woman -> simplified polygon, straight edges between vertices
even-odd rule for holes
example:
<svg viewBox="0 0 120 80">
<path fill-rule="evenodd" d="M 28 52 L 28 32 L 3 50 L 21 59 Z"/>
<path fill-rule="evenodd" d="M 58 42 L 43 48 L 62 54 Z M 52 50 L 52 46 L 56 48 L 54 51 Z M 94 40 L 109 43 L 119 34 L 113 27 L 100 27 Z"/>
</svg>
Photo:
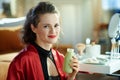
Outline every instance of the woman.
<svg viewBox="0 0 120 80">
<path fill-rule="evenodd" d="M 68 74 L 64 73 L 62 68 L 63 66 L 64 56 L 57 51 L 53 49 L 52 50 L 52 45 L 57 42 L 61 28 L 60 26 L 59 17 L 58 11 L 56 9 L 54 5 L 48 2 L 40 2 L 39 4 L 28 12 L 24 26 L 23 31 L 22 39 L 27 46 L 23 49 L 17 57 L 15 57 L 15 58 L 10 65 L 8 72 L 7 80 L 74 80 L 76 75 L 78 71 L 78 61 L 74 56 L 72 59 L 70 65 L 73 70 L 73 72 L 67 75 Z"/>
</svg>

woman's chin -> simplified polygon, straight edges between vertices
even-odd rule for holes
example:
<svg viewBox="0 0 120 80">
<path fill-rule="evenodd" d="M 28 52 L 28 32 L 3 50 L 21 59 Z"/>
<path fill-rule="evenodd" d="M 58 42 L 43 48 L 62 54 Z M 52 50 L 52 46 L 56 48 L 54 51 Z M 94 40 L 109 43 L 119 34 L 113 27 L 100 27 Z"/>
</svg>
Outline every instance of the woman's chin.
<svg viewBox="0 0 120 80">
<path fill-rule="evenodd" d="M 50 44 L 54 44 L 58 41 L 56 40 L 50 40 L 49 42 Z"/>
</svg>

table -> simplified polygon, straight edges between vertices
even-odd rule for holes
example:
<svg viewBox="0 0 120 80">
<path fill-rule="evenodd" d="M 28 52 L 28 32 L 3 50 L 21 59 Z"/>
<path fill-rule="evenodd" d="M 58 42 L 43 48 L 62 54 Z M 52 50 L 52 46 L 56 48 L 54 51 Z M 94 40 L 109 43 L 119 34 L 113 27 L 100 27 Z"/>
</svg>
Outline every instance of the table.
<svg viewBox="0 0 120 80">
<path fill-rule="evenodd" d="M 112 59 L 110 60 L 109 60 L 108 64 L 104 65 L 88 64 L 82 63 L 80 63 L 80 69 L 79 67 L 80 71 L 81 71 L 93 73 L 100 73 L 111 74 L 119 70 L 120 70 L 120 59 Z"/>
</svg>

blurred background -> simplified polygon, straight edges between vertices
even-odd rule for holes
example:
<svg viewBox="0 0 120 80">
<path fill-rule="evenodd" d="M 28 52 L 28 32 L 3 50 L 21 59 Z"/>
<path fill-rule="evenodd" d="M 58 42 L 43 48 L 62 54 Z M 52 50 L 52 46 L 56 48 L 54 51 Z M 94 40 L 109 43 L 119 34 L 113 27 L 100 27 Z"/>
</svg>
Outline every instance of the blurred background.
<svg viewBox="0 0 120 80">
<path fill-rule="evenodd" d="M 38 2 L 43 1 L 49 1 L 55 4 L 58 9 L 59 9 L 61 16 L 61 26 L 63 29 L 63 33 L 65 34 L 62 34 L 60 39 L 60 43 L 65 44 L 70 44 L 74 46 L 78 43 L 85 43 L 86 38 L 90 38 L 92 42 L 93 41 L 97 43 L 95 44 L 100 44 L 102 49 L 102 53 L 105 53 L 105 51 L 110 51 L 110 45 L 111 45 L 107 30 L 109 25 L 109 21 L 110 21 L 112 15 L 120 12 L 120 0 L 0 0 L 0 19 L 7 18 L 16 18 L 25 16 L 29 9 L 35 6 Z"/>
</svg>

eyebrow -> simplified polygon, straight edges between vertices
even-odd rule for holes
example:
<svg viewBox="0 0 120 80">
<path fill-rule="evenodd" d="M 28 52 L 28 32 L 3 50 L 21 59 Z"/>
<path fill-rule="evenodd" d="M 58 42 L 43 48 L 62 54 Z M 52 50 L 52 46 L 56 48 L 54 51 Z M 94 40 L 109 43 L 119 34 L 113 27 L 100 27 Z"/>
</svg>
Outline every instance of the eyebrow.
<svg viewBox="0 0 120 80">
<path fill-rule="evenodd" d="M 44 23 L 46 24 L 42 24 L 45 25 L 50 25 L 52 24 Z M 58 24 L 60 23 L 55 23 L 55 25 Z"/>
</svg>

